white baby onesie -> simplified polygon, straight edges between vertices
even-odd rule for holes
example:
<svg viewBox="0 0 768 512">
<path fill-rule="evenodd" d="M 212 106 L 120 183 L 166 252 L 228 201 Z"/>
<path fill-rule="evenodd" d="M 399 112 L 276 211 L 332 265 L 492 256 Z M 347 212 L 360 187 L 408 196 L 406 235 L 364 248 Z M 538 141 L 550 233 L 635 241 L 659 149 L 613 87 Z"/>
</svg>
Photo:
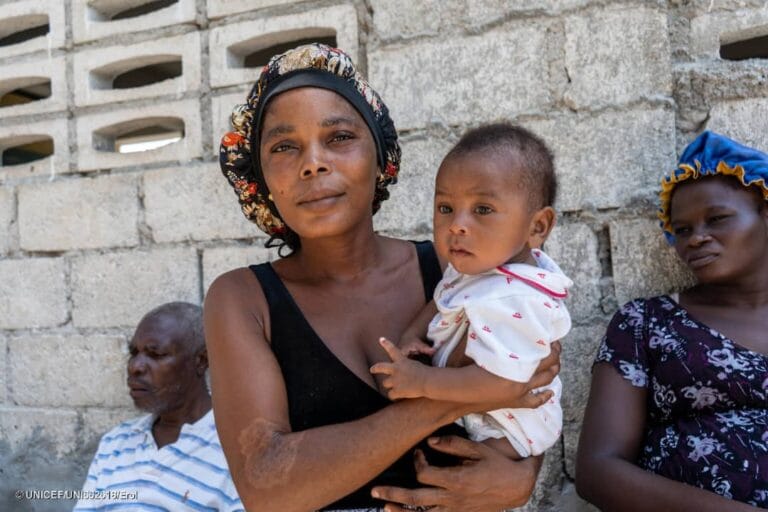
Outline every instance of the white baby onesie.
<svg viewBox="0 0 768 512">
<path fill-rule="evenodd" d="M 513 381 L 528 382 L 540 361 L 550 353 L 550 343 L 564 337 L 571 329 L 571 320 L 563 301 L 573 283 L 543 251 L 534 248 L 532 254 L 538 266 L 523 264 L 506 264 L 483 274 L 463 275 L 449 265 L 435 291 L 434 299 L 439 312 L 429 325 L 428 335 L 437 350 L 433 358 L 433 365 L 444 367 L 452 351 L 467 337 L 465 354 L 480 367 L 494 374 Z M 470 414 L 457 421 L 469 432 L 470 438 L 476 441 L 506 437 L 521 456 L 538 455 L 554 444 L 562 430 L 562 410 L 559 403 L 562 389 L 561 381 L 556 377 L 551 384 L 543 388 L 554 391 L 553 399 L 537 409 L 500 409 L 481 414 Z"/>
</svg>

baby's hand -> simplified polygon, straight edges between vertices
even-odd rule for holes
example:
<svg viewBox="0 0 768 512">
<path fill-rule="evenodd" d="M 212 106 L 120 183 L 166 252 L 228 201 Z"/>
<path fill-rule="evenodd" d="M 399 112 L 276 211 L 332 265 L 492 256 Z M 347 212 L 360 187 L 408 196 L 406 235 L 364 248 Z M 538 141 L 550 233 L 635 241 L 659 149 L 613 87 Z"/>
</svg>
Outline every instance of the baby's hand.
<svg viewBox="0 0 768 512">
<path fill-rule="evenodd" d="M 415 360 L 410 359 L 386 338 L 380 338 L 379 343 L 387 353 L 391 361 L 390 363 L 377 363 L 370 368 L 370 372 L 375 375 L 383 375 L 380 383 L 386 396 L 391 400 L 396 400 L 404 398 L 414 398 L 424 396 L 424 388 L 425 372 L 429 367 Z"/>
<path fill-rule="evenodd" d="M 400 339 L 399 348 L 402 354 L 410 358 L 418 358 L 418 356 L 431 356 L 435 354 L 435 349 L 424 341 L 416 337 L 406 339 Z"/>
</svg>

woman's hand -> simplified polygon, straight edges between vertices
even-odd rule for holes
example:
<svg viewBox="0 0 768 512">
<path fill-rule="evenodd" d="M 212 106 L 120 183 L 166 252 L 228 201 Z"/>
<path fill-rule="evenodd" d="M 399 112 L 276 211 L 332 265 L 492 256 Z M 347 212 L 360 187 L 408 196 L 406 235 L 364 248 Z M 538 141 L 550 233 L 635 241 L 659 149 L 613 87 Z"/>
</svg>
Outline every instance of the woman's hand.
<svg viewBox="0 0 768 512">
<path fill-rule="evenodd" d="M 513 461 L 488 446 L 455 436 L 429 438 L 429 445 L 434 449 L 465 459 L 461 465 L 449 467 L 430 466 L 419 449 L 414 455 L 418 481 L 428 487 L 413 489 L 394 487 L 376 487 L 371 491 L 374 497 L 389 502 L 384 509 L 388 512 L 405 512 L 421 508 L 437 512 L 497 512 L 503 509 L 522 506 L 528 501 L 533 490 L 541 463 L 541 457 L 528 458 L 521 461 Z"/>
</svg>

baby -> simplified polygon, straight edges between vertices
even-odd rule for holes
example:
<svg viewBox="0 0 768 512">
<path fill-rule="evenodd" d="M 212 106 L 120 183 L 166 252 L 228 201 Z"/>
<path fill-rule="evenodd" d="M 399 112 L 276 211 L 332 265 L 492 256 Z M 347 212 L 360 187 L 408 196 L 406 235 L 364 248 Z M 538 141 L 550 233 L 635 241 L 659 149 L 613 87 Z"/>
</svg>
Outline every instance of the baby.
<svg viewBox="0 0 768 512">
<path fill-rule="evenodd" d="M 467 132 L 444 159 L 437 174 L 434 215 L 435 248 L 441 260 L 449 263 L 430 303 L 405 332 L 398 348 L 385 339 L 379 340 L 393 362 L 375 364 L 371 370 L 390 399 L 426 397 L 431 399 L 473 403 L 484 391 L 482 383 L 488 372 L 513 381 L 528 382 L 540 361 L 550 353 L 550 344 L 566 335 L 572 324 L 563 301 L 573 283 L 540 248 L 555 225 L 555 213 L 552 207 L 557 186 L 551 152 L 541 139 L 524 129 L 504 122 L 481 127 Z M 561 383 L 557 377 L 547 388 L 555 393 L 551 401 L 536 409 L 503 409 L 465 416 L 456 422 L 464 426 L 474 441 L 501 439 L 509 455 L 523 457 L 540 454 L 555 443 L 562 428 Z M 433 368 L 408 357 L 421 354 L 432 355 Z M 426 334 L 433 346 L 422 341 Z"/>
</svg>

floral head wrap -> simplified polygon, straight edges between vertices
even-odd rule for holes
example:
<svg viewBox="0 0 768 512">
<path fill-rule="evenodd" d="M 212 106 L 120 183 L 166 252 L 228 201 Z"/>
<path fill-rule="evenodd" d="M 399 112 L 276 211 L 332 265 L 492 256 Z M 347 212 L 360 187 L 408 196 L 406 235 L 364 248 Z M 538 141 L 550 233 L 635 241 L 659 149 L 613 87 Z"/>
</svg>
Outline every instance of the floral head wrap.
<svg viewBox="0 0 768 512">
<path fill-rule="evenodd" d="M 274 56 L 264 68 L 249 94 L 245 104 L 236 106 L 231 115 L 233 130 L 223 136 L 220 147 L 220 165 L 223 173 L 237 194 L 244 215 L 270 236 L 267 246 L 287 246 L 293 250 L 299 247 L 299 239 L 283 221 L 270 196 L 259 161 L 259 146 L 262 118 L 269 100 L 280 93 L 300 87 L 320 87 L 340 94 L 359 112 L 370 129 L 377 149 L 378 173 L 372 209 L 375 214 L 381 203 L 389 197 L 388 185 L 396 183 L 401 154 L 396 132 L 386 105 L 355 68 L 351 58 L 341 50 L 317 43 L 297 47 L 283 54 Z"/>
<path fill-rule="evenodd" d="M 670 209 L 672 195 L 677 184 L 690 179 L 696 180 L 704 176 L 717 175 L 736 176 L 745 187 L 754 186 L 759 188 L 765 200 L 768 200 L 768 186 L 765 181 L 768 176 L 768 155 L 755 149 L 748 147 L 717 133 L 705 131 L 687 146 L 680 158 L 678 166 L 670 175 L 664 177 L 661 183 L 659 216 L 664 233 L 670 243 L 674 243 L 674 236 L 670 221 Z"/>
</svg>

